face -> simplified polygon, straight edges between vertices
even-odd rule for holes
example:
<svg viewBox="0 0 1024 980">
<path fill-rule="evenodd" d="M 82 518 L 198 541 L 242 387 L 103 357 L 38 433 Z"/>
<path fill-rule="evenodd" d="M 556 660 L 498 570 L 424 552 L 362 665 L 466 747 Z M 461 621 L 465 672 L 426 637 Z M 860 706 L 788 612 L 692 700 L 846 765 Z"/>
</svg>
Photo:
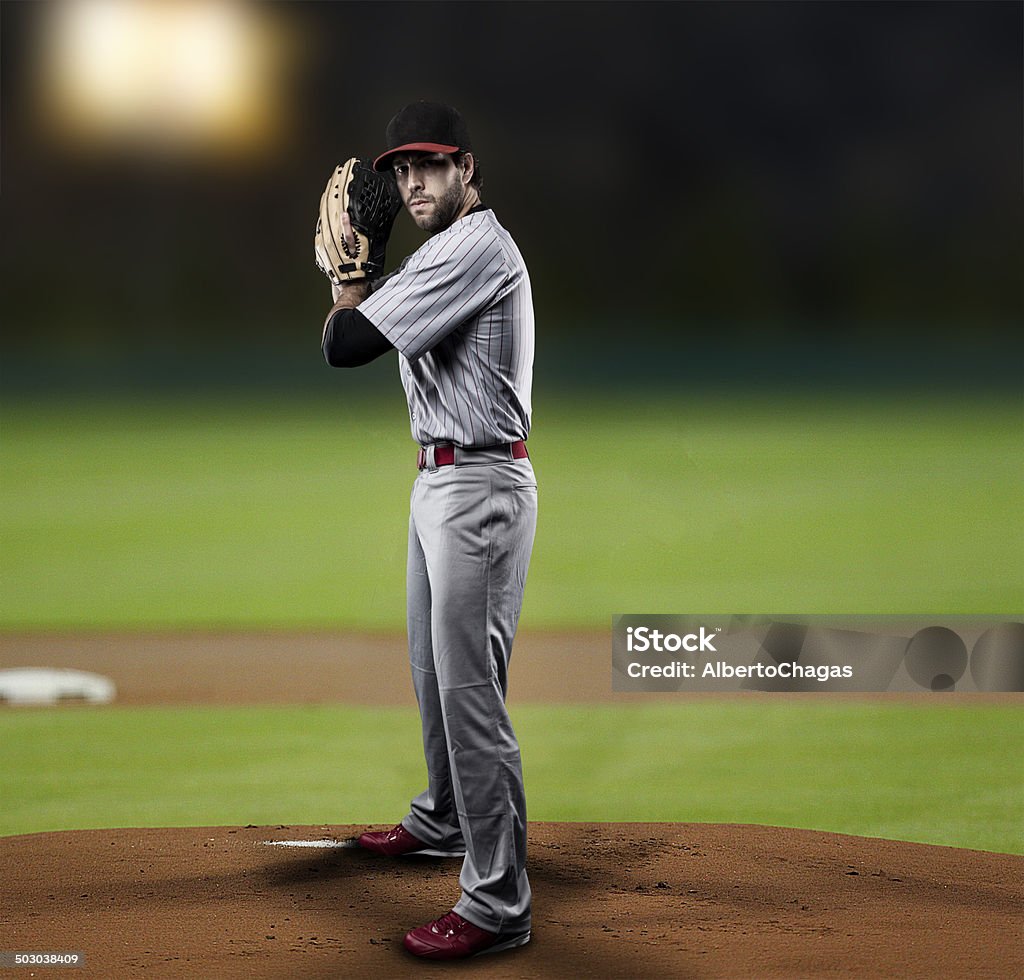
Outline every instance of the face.
<svg viewBox="0 0 1024 980">
<path fill-rule="evenodd" d="M 455 164 L 451 156 L 440 153 L 404 153 L 395 156 L 391 161 L 399 191 L 403 202 L 418 227 L 431 235 L 443 230 L 453 223 L 465 203 L 467 182 L 463 170 Z"/>
</svg>

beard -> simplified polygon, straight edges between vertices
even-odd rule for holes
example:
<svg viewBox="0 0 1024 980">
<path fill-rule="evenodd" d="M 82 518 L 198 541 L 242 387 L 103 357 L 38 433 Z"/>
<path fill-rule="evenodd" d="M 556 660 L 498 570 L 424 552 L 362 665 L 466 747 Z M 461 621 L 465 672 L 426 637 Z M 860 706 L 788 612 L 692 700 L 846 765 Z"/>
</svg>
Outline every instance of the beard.
<svg viewBox="0 0 1024 980">
<path fill-rule="evenodd" d="M 413 219 L 419 228 L 431 235 L 443 230 L 451 225 L 455 219 L 464 201 L 464 189 L 460 180 L 456 178 L 444 191 L 440 196 L 434 199 L 434 208 L 432 212 L 419 216 L 413 215 Z"/>
</svg>

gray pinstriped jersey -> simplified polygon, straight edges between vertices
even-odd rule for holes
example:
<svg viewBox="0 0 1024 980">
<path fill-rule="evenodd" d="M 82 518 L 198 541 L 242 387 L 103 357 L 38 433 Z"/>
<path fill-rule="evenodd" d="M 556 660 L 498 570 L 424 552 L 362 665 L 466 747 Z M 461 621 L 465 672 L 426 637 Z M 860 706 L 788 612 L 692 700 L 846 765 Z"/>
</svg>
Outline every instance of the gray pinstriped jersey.
<svg viewBox="0 0 1024 980">
<path fill-rule="evenodd" d="M 490 209 L 471 213 L 429 239 L 415 252 L 357 308 L 398 349 L 401 378 L 408 400 L 413 439 L 423 446 L 447 441 L 469 449 L 526 439 L 530 428 L 534 330 L 534 315 L 530 282 L 523 258 L 509 233 L 500 225 Z"/>
</svg>

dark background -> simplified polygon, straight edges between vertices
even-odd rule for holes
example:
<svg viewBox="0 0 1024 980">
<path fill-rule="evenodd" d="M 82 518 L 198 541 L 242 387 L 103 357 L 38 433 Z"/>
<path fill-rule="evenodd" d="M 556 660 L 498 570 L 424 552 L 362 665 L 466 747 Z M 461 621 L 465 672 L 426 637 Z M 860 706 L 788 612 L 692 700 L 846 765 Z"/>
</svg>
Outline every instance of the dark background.
<svg viewBox="0 0 1024 980">
<path fill-rule="evenodd" d="M 312 263 L 312 235 L 319 195 L 331 167 L 345 157 L 380 152 L 385 123 L 400 106 L 419 97 L 451 102 L 467 117 L 485 176 L 484 199 L 519 241 L 532 273 L 538 318 L 538 372 L 552 382 L 610 379 L 731 386 L 767 380 L 793 387 L 835 384 L 960 385 L 974 391 L 1020 383 L 1023 244 L 1022 200 L 1022 9 L 1020 3 L 268 3 L 254 5 L 291 37 L 291 61 L 275 81 L 288 105 L 273 146 L 228 162 L 197 152 L 163 155 L 111 145 L 84 152 L 45 130 L 31 88 L 48 3 L 7 3 L 2 6 L 2 252 L 3 384 L 6 392 L 201 384 L 219 388 L 315 387 L 333 382 L 317 350 L 330 289 Z M 407 216 L 400 217 L 388 258 L 392 264 L 421 241 Z"/>
</svg>

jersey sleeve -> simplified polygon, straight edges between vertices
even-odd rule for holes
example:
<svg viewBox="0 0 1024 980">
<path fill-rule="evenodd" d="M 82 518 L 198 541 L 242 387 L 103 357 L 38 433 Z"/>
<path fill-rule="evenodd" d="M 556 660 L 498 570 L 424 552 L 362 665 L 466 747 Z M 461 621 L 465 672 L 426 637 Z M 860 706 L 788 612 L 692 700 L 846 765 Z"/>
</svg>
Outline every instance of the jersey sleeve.
<svg viewBox="0 0 1024 980">
<path fill-rule="evenodd" d="M 413 255 L 402 269 L 359 305 L 358 309 L 408 360 L 413 361 L 429 351 L 462 324 L 474 318 L 513 289 L 519 278 L 509 267 L 497 237 L 486 226 L 471 228 L 431 239 Z"/>
</svg>

